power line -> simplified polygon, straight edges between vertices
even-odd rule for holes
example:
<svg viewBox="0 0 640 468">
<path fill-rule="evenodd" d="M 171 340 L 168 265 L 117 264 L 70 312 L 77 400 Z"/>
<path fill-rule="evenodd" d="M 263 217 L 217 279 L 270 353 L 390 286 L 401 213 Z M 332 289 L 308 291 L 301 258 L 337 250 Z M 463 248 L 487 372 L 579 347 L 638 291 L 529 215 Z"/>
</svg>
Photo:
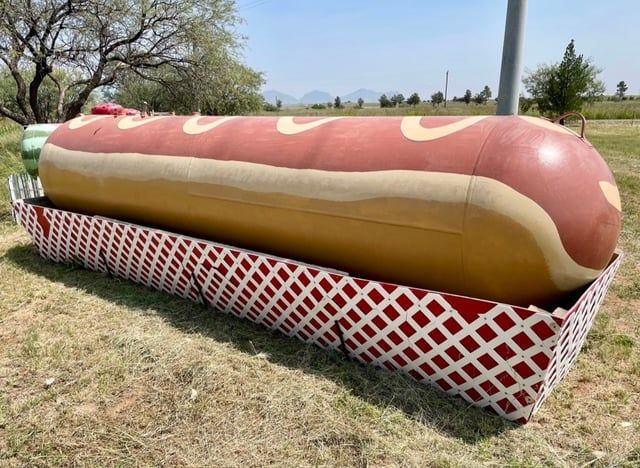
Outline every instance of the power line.
<svg viewBox="0 0 640 468">
<path fill-rule="evenodd" d="M 245 5 L 241 5 L 238 7 L 238 11 L 245 11 L 262 5 L 269 2 L 271 0 L 255 0 L 251 2 L 250 2 Z"/>
</svg>

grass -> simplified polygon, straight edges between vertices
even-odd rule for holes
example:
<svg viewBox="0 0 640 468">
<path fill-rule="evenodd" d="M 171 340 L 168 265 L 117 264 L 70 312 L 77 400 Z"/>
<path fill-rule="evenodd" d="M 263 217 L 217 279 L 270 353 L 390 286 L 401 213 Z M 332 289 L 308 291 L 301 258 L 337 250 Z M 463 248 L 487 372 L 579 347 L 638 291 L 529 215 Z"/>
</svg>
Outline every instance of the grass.
<svg viewBox="0 0 640 468">
<path fill-rule="evenodd" d="M 486 105 L 466 104 L 459 102 L 448 102 L 446 108 L 442 105 L 435 107 L 428 103 L 422 103 L 415 107 L 407 106 L 395 108 L 381 108 L 375 104 L 367 104 L 361 109 L 357 109 L 353 103 L 345 103 L 345 109 L 313 109 L 302 106 L 288 107 L 279 112 L 283 115 L 319 116 L 330 115 L 369 116 L 378 115 L 398 116 L 411 115 L 494 115 L 496 111 L 496 100 L 489 100 Z M 638 99 L 623 101 L 601 101 L 585 105 L 581 111 L 588 120 L 617 120 L 621 119 L 640 120 L 640 96 Z M 275 112 L 261 111 L 259 115 L 279 115 Z M 538 115 L 537 110 L 533 109 L 528 112 L 529 115 Z"/>
<path fill-rule="evenodd" d="M 588 128 L 588 136 L 604 155 L 617 178 L 622 194 L 625 216 L 620 245 L 627 256 L 574 368 L 529 425 L 517 426 L 405 378 L 346 361 L 338 354 L 324 352 L 254 325 L 142 287 L 71 266 L 53 264 L 40 258 L 22 229 L 10 223 L 6 193 L 2 191 L 0 231 L 0 466 L 84 465 L 228 465 L 347 466 L 386 465 L 449 466 L 501 465 L 512 466 L 640 466 L 640 293 L 640 126 L 596 125 Z M 2 177 L 18 168 L 17 144 L 19 128 L 0 130 L 0 170 Z"/>
<path fill-rule="evenodd" d="M 10 208 L 8 204 L 9 196 L 9 191 L 7 181 L 8 174 L 24 170 L 19 154 L 20 146 L 20 140 L 22 132 L 22 127 L 16 124 L 9 124 L 0 119 L 0 222 L 10 220 Z M 2 232 L 2 227 L 0 227 L 0 235 Z"/>
<path fill-rule="evenodd" d="M 624 101 L 601 101 L 586 105 L 583 109 L 582 112 L 587 119 L 596 120 L 619 119 L 627 119 L 636 120 L 640 119 L 640 99 L 636 98 L 637 99 Z"/>
</svg>

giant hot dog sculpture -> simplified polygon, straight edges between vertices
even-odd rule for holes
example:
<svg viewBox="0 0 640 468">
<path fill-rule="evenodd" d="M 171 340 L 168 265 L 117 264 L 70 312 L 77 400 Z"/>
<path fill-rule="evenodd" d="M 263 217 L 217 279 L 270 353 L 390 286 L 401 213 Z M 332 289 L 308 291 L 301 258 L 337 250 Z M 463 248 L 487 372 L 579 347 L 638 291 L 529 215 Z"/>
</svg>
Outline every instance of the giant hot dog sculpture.
<svg viewBox="0 0 640 468">
<path fill-rule="evenodd" d="M 595 149 L 571 131 L 541 119 L 525 117 L 333 117 L 327 118 L 82 116 L 63 125 L 50 135 L 40 155 L 39 173 L 48 198 L 60 208 L 151 224 L 240 246 L 340 269 L 359 276 L 524 305 L 544 305 L 593 280 L 610 261 L 620 230 L 620 200 L 613 176 Z"/>
</svg>

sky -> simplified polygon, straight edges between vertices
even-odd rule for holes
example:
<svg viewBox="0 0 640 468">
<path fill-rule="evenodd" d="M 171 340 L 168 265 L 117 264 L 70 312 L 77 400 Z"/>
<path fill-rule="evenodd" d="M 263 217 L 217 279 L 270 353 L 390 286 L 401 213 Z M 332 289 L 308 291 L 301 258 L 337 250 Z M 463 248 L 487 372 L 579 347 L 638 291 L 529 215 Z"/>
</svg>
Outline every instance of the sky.
<svg viewBox="0 0 640 468">
<path fill-rule="evenodd" d="M 246 36 L 245 63 L 266 75 L 265 91 L 273 89 L 298 97 L 315 89 L 341 96 L 362 87 L 381 92 L 397 90 L 407 95 L 415 91 L 426 97 L 438 90 L 444 90 L 444 73 L 449 70 L 449 96 L 461 96 L 468 87 L 476 94 L 486 84 L 497 94 L 507 0 L 237 0 L 239 13 L 246 20 L 240 30 Z M 640 94 L 640 0 L 618 0 L 612 3 L 600 0 L 529 0 L 524 58 L 525 69 L 534 69 L 540 64 L 560 61 L 567 43 L 575 38 L 577 52 L 591 58 L 603 71 L 600 77 L 605 83 L 608 92 L 613 93 L 618 82 L 623 79 L 629 86 L 629 93 Z"/>
</svg>

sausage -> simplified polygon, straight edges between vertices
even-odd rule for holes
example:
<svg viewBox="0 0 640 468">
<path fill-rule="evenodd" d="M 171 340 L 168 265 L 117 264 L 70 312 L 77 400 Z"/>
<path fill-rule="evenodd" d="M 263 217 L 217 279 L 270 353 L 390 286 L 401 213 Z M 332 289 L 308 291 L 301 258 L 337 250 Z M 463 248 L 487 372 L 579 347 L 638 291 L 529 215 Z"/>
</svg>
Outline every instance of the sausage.
<svg viewBox="0 0 640 468">
<path fill-rule="evenodd" d="M 83 116 L 70 121 L 53 132 L 42 149 L 39 166 L 43 186 L 52 203 L 61 208 L 148 224 L 247 248 L 340 269 L 367 278 L 523 305 L 547 305 L 596 278 L 611 259 L 620 231 L 621 203 L 613 176 L 597 151 L 586 141 L 567 128 L 538 118 L 514 116 L 439 117 L 269 117 Z"/>
</svg>

